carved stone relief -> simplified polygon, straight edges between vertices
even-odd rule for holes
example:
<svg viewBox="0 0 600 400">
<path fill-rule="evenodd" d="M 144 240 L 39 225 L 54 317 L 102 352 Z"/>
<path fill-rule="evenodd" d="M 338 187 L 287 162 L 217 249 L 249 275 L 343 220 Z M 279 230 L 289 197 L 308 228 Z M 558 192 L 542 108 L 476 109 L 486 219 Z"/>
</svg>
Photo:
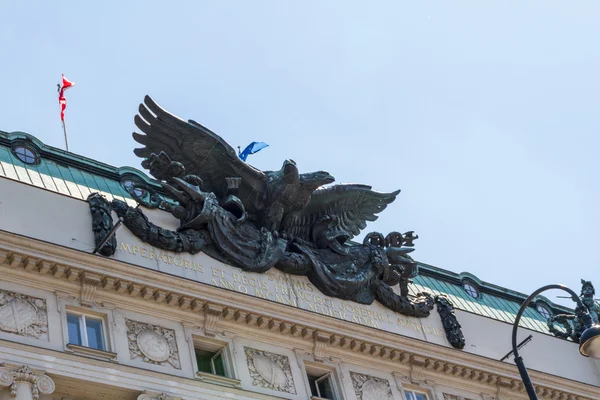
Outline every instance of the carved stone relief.
<svg viewBox="0 0 600 400">
<path fill-rule="evenodd" d="M 444 393 L 443 395 L 443 399 L 446 400 L 472 400 L 472 399 L 461 396 Z"/>
<path fill-rule="evenodd" d="M 160 393 L 148 391 L 143 392 L 145 393 L 140 394 L 137 398 L 137 400 L 178 400 L 182 399 L 180 397 L 176 397 L 170 396 L 166 393 Z"/>
<path fill-rule="evenodd" d="M 253 381 L 253 386 L 259 386 L 270 389 L 289 393 L 296 394 L 296 391 L 292 375 L 289 358 L 285 356 L 255 349 L 244 347 L 245 352 L 247 359 L 248 370 Z"/>
<path fill-rule="evenodd" d="M 174 330 L 155 325 L 128 320 L 126 320 L 128 342 L 131 359 L 141 358 L 144 362 L 159 365 L 170 365 L 177 369 L 181 368 Z"/>
<path fill-rule="evenodd" d="M 351 372 L 350 373 L 353 386 L 357 399 L 362 400 L 392 400 L 393 397 L 389 381 L 385 379 L 375 377 L 368 375 Z"/>
<path fill-rule="evenodd" d="M 23 366 L 16 370 L 11 370 L 3 368 L 0 368 L 0 387 L 4 386 L 9 387 L 11 396 L 16 398 L 22 390 L 24 391 L 31 390 L 31 396 L 25 395 L 25 398 L 31 398 L 34 400 L 39 400 L 40 394 L 52 394 L 55 389 L 55 383 L 51 378 L 43 374 L 35 373 L 27 366 Z"/>
<path fill-rule="evenodd" d="M 48 339 L 48 325 L 47 308 L 45 300 L 16 293 L 0 290 L 0 330 L 6 332 L 12 333 L 23 336 L 32 337 L 38 339 Z"/>
</svg>

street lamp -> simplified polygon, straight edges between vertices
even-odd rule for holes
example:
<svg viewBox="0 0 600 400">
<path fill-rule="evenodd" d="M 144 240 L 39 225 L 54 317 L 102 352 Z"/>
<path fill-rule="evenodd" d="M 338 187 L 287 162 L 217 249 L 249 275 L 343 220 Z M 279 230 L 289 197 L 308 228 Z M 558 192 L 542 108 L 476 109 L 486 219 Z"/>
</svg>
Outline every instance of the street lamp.
<svg viewBox="0 0 600 400">
<path fill-rule="evenodd" d="M 537 290 L 527 298 L 521 307 L 517 315 L 513 326 L 512 337 L 512 344 L 515 362 L 517 366 L 530 400 L 538 400 L 535 390 L 523 361 L 522 357 L 518 354 L 517 341 L 517 329 L 522 315 L 533 299 L 542 292 L 551 289 L 560 289 L 569 293 L 578 306 L 581 311 L 579 314 L 585 327 L 585 329 L 581 335 L 580 340 L 580 353 L 584 356 L 588 356 L 594 358 L 600 358 L 600 325 L 592 325 L 592 319 L 587 308 L 575 292 L 564 285 L 556 284 L 551 284 L 543 287 Z"/>
</svg>

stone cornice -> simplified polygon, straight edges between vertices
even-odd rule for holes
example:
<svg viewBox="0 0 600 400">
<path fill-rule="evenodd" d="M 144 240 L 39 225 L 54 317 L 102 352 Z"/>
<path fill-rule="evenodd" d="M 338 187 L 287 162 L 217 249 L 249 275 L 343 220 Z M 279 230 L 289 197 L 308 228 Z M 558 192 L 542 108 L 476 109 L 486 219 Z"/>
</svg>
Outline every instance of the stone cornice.
<svg viewBox="0 0 600 400">
<path fill-rule="evenodd" d="M 288 347 L 291 340 L 302 344 L 314 353 L 315 358 L 322 359 L 330 354 L 340 357 L 358 358 L 386 364 L 391 363 L 408 372 L 416 381 L 423 373 L 490 387 L 496 390 L 508 390 L 516 396 L 522 396 L 525 392 L 515 367 L 509 364 L 399 335 L 336 319 L 191 281 L 106 258 L 30 239 L 0 231 L 0 264 L 22 283 L 30 285 L 33 273 L 50 288 L 58 280 L 76 294 L 90 298 L 91 289 L 83 289 L 84 284 L 94 286 L 91 299 L 107 298 L 114 304 L 123 302 L 123 307 L 146 313 L 158 313 L 171 319 L 178 317 L 182 322 L 198 323 L 199 316 L 203 322 L 205 331 L 209 336 L 224 328 L 239 329 L 239 325 L 245 325 L 244 331 L 251 335 L 255 332 L 268 332 L 284 339 Z M 584 399 L 596 397 L 598 388 L 536 371 L 530 371 L 532 380 L 538 383 L 537 390 L 541 398 L 556 399 Z M 377 342 L 373 340 L 373 333 L 377 333 Z M 352 332 L 343 335 L 335 332 Z M 152 307 L 143 306 L 152 302 Z"/>
</svg>

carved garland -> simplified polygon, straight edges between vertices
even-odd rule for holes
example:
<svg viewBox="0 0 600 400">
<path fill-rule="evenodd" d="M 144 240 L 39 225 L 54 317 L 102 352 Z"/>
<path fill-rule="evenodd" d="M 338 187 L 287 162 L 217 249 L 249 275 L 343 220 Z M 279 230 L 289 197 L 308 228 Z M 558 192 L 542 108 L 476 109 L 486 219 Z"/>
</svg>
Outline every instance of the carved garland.
<svg viewBox="0 0 600 400">
<path fill-rule="evenodd" d="M 141 358 L 144 362 L 159 365 L 165 365 L 169 364 L 176 369 L 181 369 L 178 350 L 174 330 L 155 325 L 125 319 L 130 354 L 131 359 Z"/>
<path fill-rule="evenodd" d="M 354 391 L 358 400 L 392 400 L 393 397 L 390 384 L 388 380 L 364 374 L 354 372 L 350 372 L 350 374 Z"/>
<path fill-rule="evenodd" d="M 17 335 L 31 337 L 38 339 L 43 338 L 47 339 L 48 323 L 46 301 L 42 299 L 8 291 L 0 290 L 0 331 L 17 334 Z"/>
<path fill-rule="evenodd" d="M 259 386 L 273 390 L 280 391 L 296 395 L 296 391 L 292 375 L 290 363 L 288 357 L 270 352 L 244 347 L 245 354 L 246 354 L 248 370 L 253 381 L 253 386 Z"/>
</svg>

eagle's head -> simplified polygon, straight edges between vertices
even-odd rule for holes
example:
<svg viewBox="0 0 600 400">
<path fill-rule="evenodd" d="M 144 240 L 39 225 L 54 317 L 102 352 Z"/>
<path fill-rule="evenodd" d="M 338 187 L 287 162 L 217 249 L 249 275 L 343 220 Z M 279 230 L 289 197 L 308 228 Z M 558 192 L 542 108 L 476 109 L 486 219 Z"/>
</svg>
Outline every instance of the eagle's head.
<svg viewBox="0 0 600 400">
<path fill-rule="evenodd" d="M 309 188 L 313 190 L 317 189 L 317 188 L 327 184 L 333 183 L 336 179 L 326 171 L 317 171 L 310 173 L 305 173 L 300 176 L 300 181 L 301 185 Z"/>
<path fill-rule="evenodd" d="M 296 164 L 293 160 L 289 159 L 285 160 L 281 169 L 280 172 L 283 176 L 283 181 L 288 184 L 293 184 L 298 182 L 299 178 L 299 173 Z"/>
</svg>

